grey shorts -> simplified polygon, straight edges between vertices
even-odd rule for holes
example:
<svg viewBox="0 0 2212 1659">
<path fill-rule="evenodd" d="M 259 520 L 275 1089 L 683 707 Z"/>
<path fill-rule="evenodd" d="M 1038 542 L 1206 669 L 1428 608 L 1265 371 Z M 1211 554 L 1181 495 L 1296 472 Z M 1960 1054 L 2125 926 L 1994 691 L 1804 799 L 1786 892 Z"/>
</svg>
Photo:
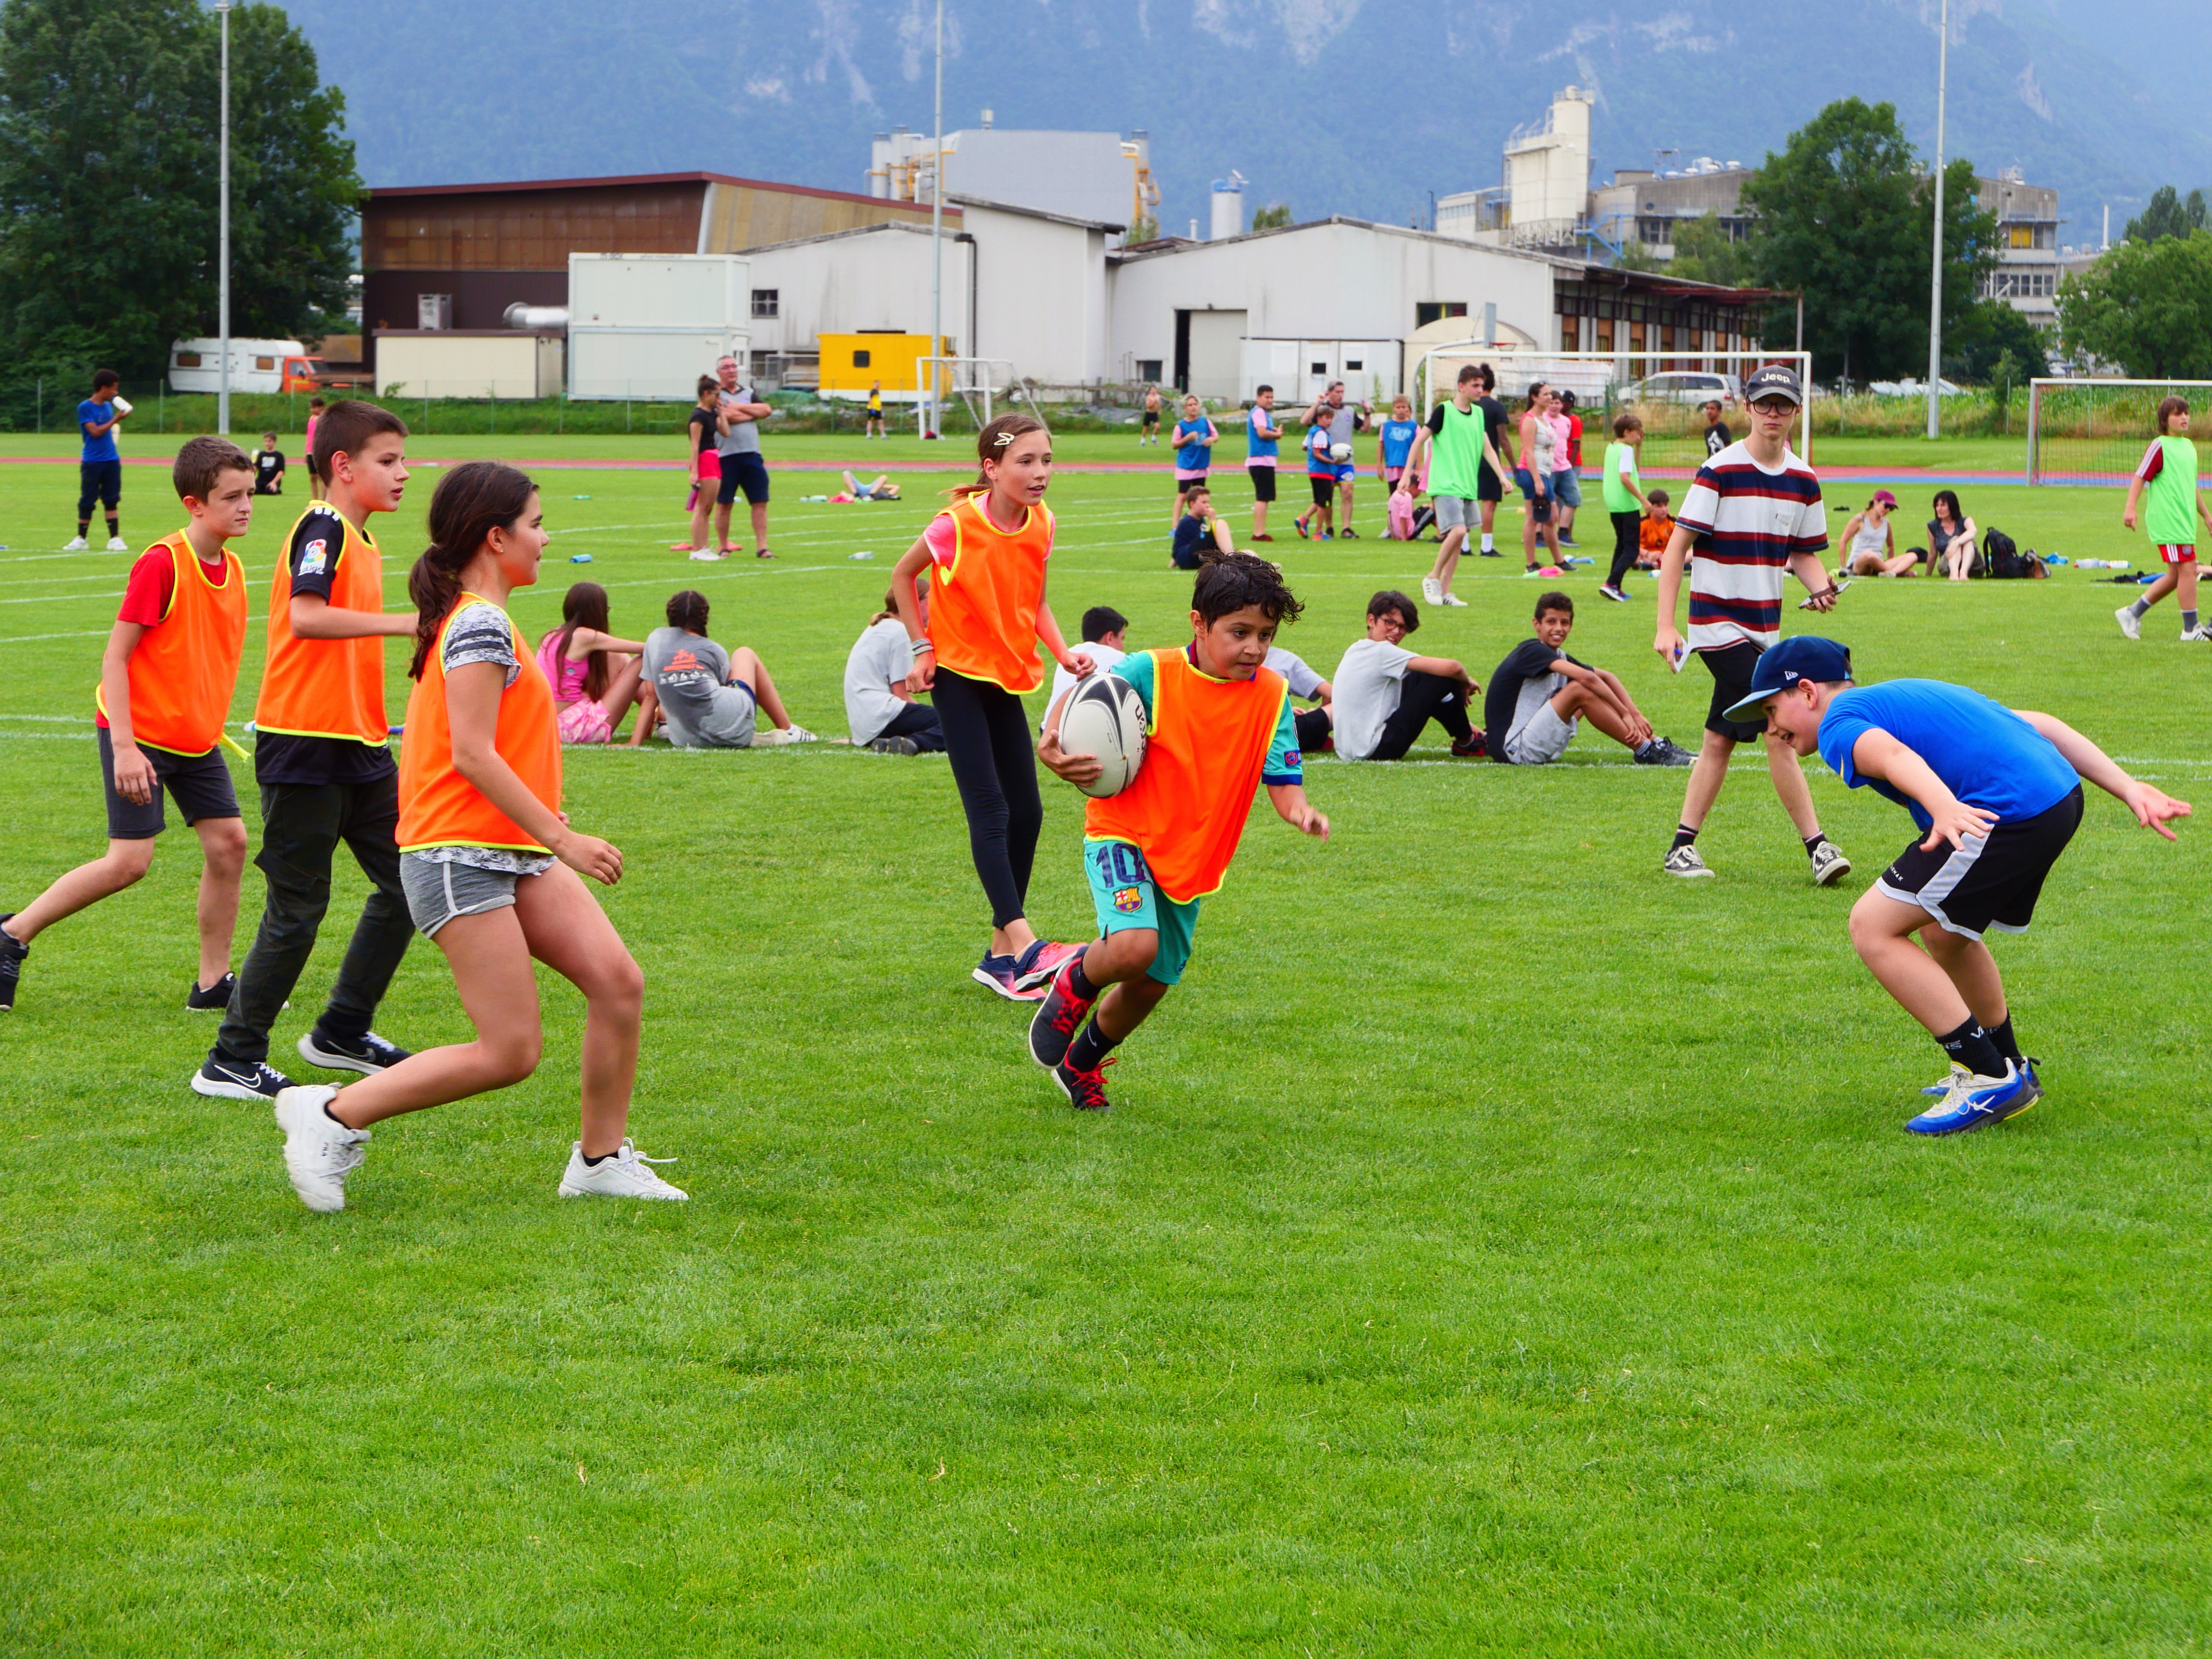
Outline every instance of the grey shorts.
<svg viewBox="0 0 2212 1659">
<path fill-rule="evenodd" d="M 1547 701 L 1538 707 L 1526 723 L 1508 733 L 1504 743 L 1504 757 L 1510 764 L 1539 765 L 1559 760 L 1571 742 L 1578 726 L 1578 720 L 1562 718 Z"/>
<path fill-rule="evenodd" d="M 489 870 L 456 862 L 438 860 L 410 852 L 400 858 L 401 881 L 414 925 L 425 938 L 433 937 L 448 922 L 459 916 L 481 914 L 514 905 L 517 884 L 523 877 L 516 872 Z"/>
<path fill-rule="evenodd" d="M 1455 528 L 1472 528 L 1478 523 L 1477 502 L 1468 498 L 1450 495 L 1438 495 L 1431 497 L 1437 526 L 1441 533 Z"/>
</svg>

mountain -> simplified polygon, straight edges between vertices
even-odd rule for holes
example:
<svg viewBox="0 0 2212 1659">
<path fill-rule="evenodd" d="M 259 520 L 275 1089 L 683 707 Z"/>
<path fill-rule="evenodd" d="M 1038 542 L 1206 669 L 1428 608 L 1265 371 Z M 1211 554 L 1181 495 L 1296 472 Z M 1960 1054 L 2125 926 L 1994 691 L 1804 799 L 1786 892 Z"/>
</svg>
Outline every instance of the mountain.
<svg viewBox="0 0 2212 1659">
<path fill-rule="evenodd" d="M 1165 228 L 1206 217 L 1208 181 L 1237 167 L 1252 182 L 1248 203 L 1286 202 L 1300 219 L 1340 213 L 1405 223 L 1437 194 L 1498 183 L 1502 140 L 1571 81 L 1595 89 L 1594 174 L 1653 163 L 1656 152 L 1756 162 L 1832 98 L 1891 100 L 1925 151 L 1936 125 L 1936 0 L 1756 0 L 1748 7 L 1680 0 L 1571 8 L 1518 0 L 945 0 L 945 126 L 969 126 L 989 106 L 999 126 L 1150 131 Z M 930 125 L 933 0 L 293 0 L 287 9 L 317 46 L 324 76 L 344 88 L 364 176 L 375 185 L 702 169 L 862 191 L 871 134 L 895 125 Z M 2118 225 L 2160 184 L 2212 185 L 2212 140 L 2191 120 L 2212 50 L 2212 6 L 2204 0 L 2130 0 L 2118 28 L 2109 0 L 1953 0 L 1947 153 L 2060 188 L 2065 241 L 2094 241 L 2106 202 Z"/>
</svg>

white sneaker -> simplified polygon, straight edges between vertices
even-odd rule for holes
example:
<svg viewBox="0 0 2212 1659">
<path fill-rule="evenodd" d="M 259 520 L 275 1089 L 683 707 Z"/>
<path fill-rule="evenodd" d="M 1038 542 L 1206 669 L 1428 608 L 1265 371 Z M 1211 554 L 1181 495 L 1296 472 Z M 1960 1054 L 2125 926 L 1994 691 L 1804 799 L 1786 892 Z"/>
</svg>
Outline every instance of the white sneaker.
<svg viewBox="0 0 2212 1659">
<path fill-rule="evenodd" d="M 2212 623 L 2200 623 L 2197 627 L 2181 632 L 2179 637 L 2181 642 L 2200 642 L 2212 640 Z"/>
<path fill-rule="evenodd" d="M 1849 873 L 1852 866 L 1847 857 L 1832 842 L 1823 838 L 1810 855 L 1812 878 L 1816 886 L 1828 886 Z"/>
<path fill-rule="evenodd" d="M 1688 878 L 1713 877 L 1714 872 L 1707 866 L 1695 845 L 1691 844 L 1672 848 L 1667 855 L 1662 866 L 1664 872 L 1673 876 Z"/>
<path fill-rule="evenodd" d="M 820 740 L 815 734 L 805 728 L 795 724 L 782 732 L 781 739 L 784 744 L 799 744 L 816 742 Z"/>
<path fill-rule="evenodd" d="M 1432 605 L 1441 605 L 1443 601 L 1439 581 L 1434 578 L 1424 578 L 1421 582 L 1421 592 L 1424 601 Z"/>
<path fill-rule="evenodd" d="M 303 1204 L 313 1212 L 334 1212 L 343 1209 L 345 1177 L 364 1160 L 362 1146 L 372 1138 L 369 1131 L 348 1128 L 331 1118 L 324 1108 L 339 1091 L 327 1085 L 302 1085 L 285 1089 L 277 1095 L 274 1109 L 275 1120 L 285 1133 L 284 1160 L 291 1183 Z"/>
<path fill-rule="evenodd" d="M 690 562 L 716 562 L 727 556 L 711 549 L 696 548 L 687 555 Z"/>
<path fill-rule="evenodd" d="M 2140 619 L 2133 611 L 2130 606 L 2122 606 L 2114 612 L 2115 617 L 2124 635 L 2130 640 L 2139 640 L 2141 636 Z"/>
<path fill-rule="evenodd" d="M 1468 603 L 1455 594 L 1446 592 L 1442 596 L 1441 604 L 1447 608 L 1465 608 Z"/>
<path fill-rule="evenodd" d="M 70 552 L 88 550 L 89 544 L 85 538 L 80 535 L 65 544 L 61 550 Z"/>
<path fill-rule="evenodd" d="M 661 1179 L 648 1165 L 674 1159 L 650 1159 L 638 1155 L 630 1139 L 625 1137 L 617 1152 L 594 1164 L 586 1164 L 579 1142 L 572 1144 L 572 1154 L 557 1190 L 562 1197 L 605 1196 L 681 1201 L 688 1200 L 688 1194 Z"/>
<path fill-rule="evenodd" d="M 106 544 L 106 551 L 112 553 L 128 553 L 132 550 L 129 544 L 123 538 L 118 536 L 110 538 Z"/>
</svg>

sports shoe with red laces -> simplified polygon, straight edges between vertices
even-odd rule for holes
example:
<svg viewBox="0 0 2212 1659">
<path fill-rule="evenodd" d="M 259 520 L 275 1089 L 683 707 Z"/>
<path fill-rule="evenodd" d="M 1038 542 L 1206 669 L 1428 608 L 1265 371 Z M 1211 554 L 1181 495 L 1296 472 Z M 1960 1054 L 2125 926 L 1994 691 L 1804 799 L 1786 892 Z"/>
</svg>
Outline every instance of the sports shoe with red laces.
<svg viewBox="0 0 2212 1659">
<path fill-rule="evenodd" d="M 1041 993 L 1055 980 L 1062 967 L 1080 954 L 1085 946 L 1037 939 L 1015 961 L 1014 982 L 1017 991 Z"/>
<path fill-rule="evenodd" d="M 1450 745 L 1449 751 L 1454 757 L 1467 758 L 1482 757 L 1486 755 L 1486 738 L 1482 732 L 1475 732 L 1466 740 L 1455 739 Z"/>
<path fill-rule="evenodd" d="M 1096 999 L 1080 997 L 1073 988 L 1071 981 L 1075 963 L 1073 960 L 1063 968 L 1030 1022 L 1027 1041 L 1030 1055 L 1037 1064 L 1049 1070 L 1060 1066 Z"/>
<path fill-rule="evenodd" d="M 1111 1057 L 1102 1060 L 1098 1069 L 1089 1072 L 1075 1071 L 1063 1060 L 1053 1068 L 1052 1076 L 1072 1106 L 1079 1110 L 1107 1110 L 1111 1106 L 1103 1088 L 1103 1073 L 1105 1067 L 1119 1062 L 1116 1058 Z"/>
</svg>

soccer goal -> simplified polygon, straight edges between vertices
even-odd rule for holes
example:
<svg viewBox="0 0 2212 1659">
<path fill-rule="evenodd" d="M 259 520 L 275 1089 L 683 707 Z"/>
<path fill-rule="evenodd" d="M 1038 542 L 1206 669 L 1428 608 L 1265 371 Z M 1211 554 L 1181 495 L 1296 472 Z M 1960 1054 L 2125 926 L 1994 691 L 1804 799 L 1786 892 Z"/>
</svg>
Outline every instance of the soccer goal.
<svg viewBox="0 0 2212 1659">
<path fill-rule="evenodd" d="M 1011 360 L 968 356 L 920 356 L 916 361 L 921 397 L 921 433 L 942 431 L 937 410 L 957 402 L 964 406 L 978 428 L 993 419 L 995 402 L 1010 399 L 1021 401 L 1019 383 Z"/>
<path fill-rule="evenodd" d="M 2156 431 L 2156 410 L 2165 398 L 2175 395 L 2188 399 L 2194 416 L 2212 410 L 2212 380 L 2101 379 L 2034 379 L 2029 382 L 2027 482 L 2031 485 L 2124 485 L 2133 475 Z"/>
<path fill-rule="evenodd" d="M 1646 430 L 1639 463 L 1643 470 L 1694 471 L 1706 455 L 1705 405 L 1717 398 L 1732 439 L 1745 436 L 1748 416 L 1742 398 L 1742 384 L 1759 367 L 1774 362 L 1795 368 L 1808 390 L 1808 403 L 1801 413 L 1792 447 L 1802 459 L 1812 459 L 1810 352 L 1753 349 L 1684 351 L 1551 351 L 1472 339 L 1435 344 L 1422 354 L 1409 376 L 1422 414 L 1451 395 L 1462 365 L 1486 362 L 1495 373 L 1498 398 L 1516 413 L 1530 385 L 1538 380 L 1577 395 L 1577 412 L 1583 421 L 1583 465 L 1585 473 L 1596 471 L 1611 436 L 1611 420 L 1625 409 L 1634 408 Z"/>
</svg>

